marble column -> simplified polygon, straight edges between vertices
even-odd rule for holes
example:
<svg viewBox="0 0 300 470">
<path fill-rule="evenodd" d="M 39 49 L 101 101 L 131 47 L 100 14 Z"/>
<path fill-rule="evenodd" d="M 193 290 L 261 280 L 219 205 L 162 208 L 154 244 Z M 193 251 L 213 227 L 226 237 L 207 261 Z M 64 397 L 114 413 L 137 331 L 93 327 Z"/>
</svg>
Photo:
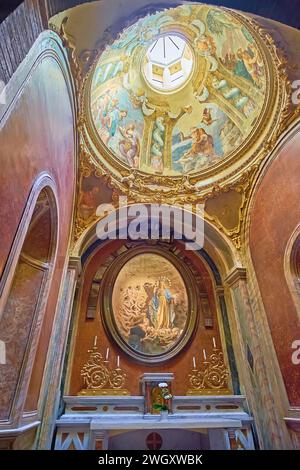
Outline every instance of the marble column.
<svg viewBox="0 0 300 470">
<path fill-rule="evenodd" d="M 58 413 L 61 396 L 60 387 L 62 376 L 69 330 L 72 311 L 77 283 L 81 270 L 81 261 L 79 257 L 70 257 L 66 272 L 60 293 L 53 328 L 51 339 L 49 346 L 41 392 L 42 400 L 42 404 L 40 412 L 42 422 L 38 432 L 37 445 L 37 449 L 50 449 L 55 426 L 55 421 Z"/>
<path fill-rule="evenodd" d="M 238 373 L 237 369 L 234 349 L 232 340 L 232 336 L 229 321 L 227 309 L 224 292 L 224 288 L 221 286 L 216 286 L 216 293 L 218 298 L 222 320 L 223 328 L 226 344 L 226 350 L 231 373 L 232 383 L 233 390 L 234 394 L 239 395 L 240 393 L 240 389 Z"/>
<path fill-rule="evenodd" d="M 239 370 L 251 410 L 253 412 L 261 446 L 268 449 L 280 449 L 286 447 L 286 443 L 282 429 L 283 422 L 278 415 L 274 401 L 266 363 L 263 353 L 261 343 L 263 339 L 257 327 L 252 309 L 248 291 L 246 269 L 242 267 L 235 267 L 225 280 L 225 283 L 230 289 L 236 315 L 237 325 L 237 334 L 241 347 L 241 355 L 239 363 L 241 369 Z"/>
</svg>

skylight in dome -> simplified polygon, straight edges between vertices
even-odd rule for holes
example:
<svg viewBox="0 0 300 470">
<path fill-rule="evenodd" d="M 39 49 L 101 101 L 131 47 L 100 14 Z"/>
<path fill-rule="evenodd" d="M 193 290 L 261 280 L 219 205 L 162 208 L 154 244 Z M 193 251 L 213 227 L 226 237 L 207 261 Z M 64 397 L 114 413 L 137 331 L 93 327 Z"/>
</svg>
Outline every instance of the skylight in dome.
<svg viewBox="0 0 300 470">
<path fill-rule="evenodd" d="M 146 62 L 144 66 L 144 74 L 146 79 L 150 86 L 160 91 L 174 91 L 183 85 L 189 78 L 191 74 L 193 66 L 193 56 L 189 45 L 186 40 L 179 36 L 174 34 L 168 34 L 158 38 L 149 46 L 147 53 Z"/>
</svg>

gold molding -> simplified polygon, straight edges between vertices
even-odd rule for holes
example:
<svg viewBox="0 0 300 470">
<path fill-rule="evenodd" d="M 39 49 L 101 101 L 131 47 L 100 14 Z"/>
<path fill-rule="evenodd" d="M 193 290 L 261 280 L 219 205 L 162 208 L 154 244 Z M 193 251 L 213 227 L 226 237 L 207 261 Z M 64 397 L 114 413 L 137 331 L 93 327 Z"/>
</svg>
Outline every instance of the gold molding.
<svg viewBox="0 0 300 470">
<path fill-rule="evenodd" d="M 205 211 L 205 218 L 211 222 L 232 241 L 235 247 L 239 250 L 241 246 L 241 233 L 243 224 L 245 217 L 245 209 L 249 194 L 254 180 L 259 169 L 259 164 L 256 163 L 241 173 L 238 179 L 228 182 L 222 186 L 218 185 L 213 185 L 207 193 L 203 195 L 196 193 L 187 194 L 183 201 L 180 197 L 173 196 L 171 192 L 158 193 L 152 196 L 151 201 L 159 203 L 167 202 L 175 205 L 183 202 L 193 204 L 194 203 L 204 203 L 209 199 L 216 198 L 222 194 L 233 190 L 242 195 L 242 202 L 239 211 L 239 220 L 237 226 L 230 230 L 226 229 L 217 217 L 210 215 Z M 106 169 L 101 170 L 84 144 L 80 144 L 80 183 L 83 176 L 87 176 L 95 171 L 96 176 L 104 178 L 107 184 L 113 190 L 112 200 L 112 204 L 117 206 L 118 202 L 118 195 L 126 195 L 129 203 L 149 203 L 149 197 L 144 195 L 142 185 L 136 195 L 131 190 L 133 181 L 137 185 L 137 177 L 134 170 L 131 175 L 126 181 L 126 187 L 122 186 L 114 178 L 113 174 L 108 172 Z M 95 214 L 86 220 L 80 218 L 77 213 L 75 228 L 75 240 L 77 240 L 86 229 L 99 219 Z M 184 186 L 187 191 L 190 190 L 189 176 L 185 176 L 180 187 Z M 125 183 L 125 177 L 122 182 Z"/>
<path fill-rule="evenodd" d="M 160 246 L 149 246 L 149 244 L 139 244 L 139 246 L 134 247 L 118 256 L 104 274 L 101 284 L 101 288 L 99 297 L 102 299 L 101 310 L 101 315 L 103 319 L 106 332 L 119 347 L 134 360 L 140 363 L 151 364 L 157 364 L 166 362 L 174 357 L 182 351 L 189 343 L 195 331 L 198 320 L 198 312 L 197 289 L 195 281 L 189 270 L 181 260 L 173 253 L 169 250 L 166 250 Z M 115 324 L 112 303 L 112 294 L 115 281 L 120 271 L 125 264 L 134 257 L 140 254 L 149 254 L 147 253 L 160 255 L 173 264 L 182 277 L 185 285 L 189 301 L 189 311 L 186 329 L 183 335 L 174 345 L 171 349 L 163 353 L 156 355 L 148 355 L 136 351 L 128 345 L 121 337 Z"/>
<path fill-rule="evenodd" d="M 151 175 L 138 170 L 129 169 L 125 164 L 118 162 L 112 154 L 100 141 L 92 124 L 89 106 L 89 91 L 94 69 L 99 59 L 99 54 L 94 60 L 88 71 L 82 79 L 79 92 L 80 100 L 80 116 L 78 124 L 82 144 L 89 155 L 89 160 L 95 164 L 103 175 L 108 175 L 111 186 L 130 197 L 136 202 L 163 201 L 173 203 L 200 201 L 209 197 L 213 197 L 216 192 L 228 191 L 228 186 L 238 184 L 238 180 L 248 174 L 254 163 L 259 164 L 268 154 L 275 144 L 278 138 L 284 131 L 292 120 L 300 113 L 300 108 L 296 110 L 291 109 L 290 101 L 291 87 L 286 71 L 287 62 L 282 53 L 277 48 L 271 36 L 252 19 L 231 11 L 231 15 L 250 29 L 263 56 L 268 74 L 268 87 L 270 91 L 266 99 L 265 111 L 262 115 L 260 125 L 260 137 L 265 132 L 264 141 L 254 148 L 257 140 L 257 133 L 253 132 L 252 138 L 232 157 L 226 158 L 215 167 L 215 165 L 200 174 L 194 174 L 179 176 L 171 176 Z M 233 239 L 237 248 L 240 244 L 239 235 L 232 233 L 227 235 Z M 232 170 L 231 165 L 241 159 L 239 167 Z M 248 153 L 247 157 L 242 160 L 243 155 Z M 250 152 L 253 147 L 254 151 Z"/>
<path fill-rule="evenodd" d="M 300 115 L 300 106 L 293 106 L 291 99 L 292 89 L 288 74 L 289 65 L 287 57 L 276 45 L 270 33 L 255 20 L 242 14 L 224 8 L 224 12 L 228 12 L 250 30 L 263 57 L 268 75 L 269 95 L 266 99 L 266 109 L 262 117 L 260 135 L 265 138 L 255 146 L 257 135 L 253 135 L 247 144 L 238 151 L 234 157 L 226 158 L 215 167 L 215 165 L 198 175 L 193 174 L 178 176 L 151 175 L 128 167 L 118 162 L 109 150 L 100 142 L 93 125 L 89 107 L 89 97 L 91 81 L 95 67 L 103 50 L 103 45 L 96 49 L 84 51 L 78 58 L 74 37 L 67 32 L 68 17 L 64 18 L 58 31 L 67 50 L 78 96 L 79 114 L 77 125 L 80 138 L 80 179 L 83 172 L 95 170 L 99 176 L 105 178 L 108 185 L 113 191 L 113 205 L 116 201 L 119 194 L 126 195 L 130 203 L 138 202 L 142 203 L 150 202 L 175 204 L 190 203 L 204 203 L 207 199 L 214 198 L 233 189 L 243 195 L 242 202 L 239 211 L 239 222 L 235 228 L 228 230 L 217 217 L 206 214 L 207 219 L 231 240 L 237 250 L 241 250 L 241 240 L 247 204 L 253 183 L 261 166 L 268 157 L 280 138 Z M 98 219 L 95 214 L 87 220 L 80 219 L 77 212 L 74 239 L 78 240 L 82 233 Z M 107 43 L 111 43 L 116 38 L 108 37 Z M 250 158 L 242 158 L 248 152 Z M 240 165 L 231 166 L 240 160 Z"/>
</svg>

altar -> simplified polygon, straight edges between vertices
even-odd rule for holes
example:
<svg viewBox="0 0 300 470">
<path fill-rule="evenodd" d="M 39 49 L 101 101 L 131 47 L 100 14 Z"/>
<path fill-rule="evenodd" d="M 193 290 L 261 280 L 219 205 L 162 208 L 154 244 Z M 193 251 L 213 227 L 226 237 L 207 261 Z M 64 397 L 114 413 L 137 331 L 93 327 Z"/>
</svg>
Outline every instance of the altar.
<svg viewBox="0 0 300 470">
<path fill-rule="evenodd" d="M 65 411 L 57 421 L 57 431 L 55 443 L 55 450 L 124 450 L 128 449 L 147 450 L 206 450 L 210 449 L 219 450 L 247 450 L 254 449 L 254 445 L 251 427 L 252 419 L 245 410 L 245 397 L 241 395 L 230 395 L 226 396 L 174 396 L 172 413 L 165 416 L 161 414 L 152 414 L 145 412 L 145 396 L 64 396 Z"/>
</svg>

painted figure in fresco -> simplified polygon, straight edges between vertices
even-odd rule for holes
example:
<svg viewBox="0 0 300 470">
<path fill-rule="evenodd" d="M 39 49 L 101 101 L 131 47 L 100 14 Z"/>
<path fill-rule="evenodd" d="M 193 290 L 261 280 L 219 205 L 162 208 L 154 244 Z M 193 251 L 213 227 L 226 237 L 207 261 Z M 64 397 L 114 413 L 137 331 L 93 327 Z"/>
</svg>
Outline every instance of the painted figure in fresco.
<svg viewBox="0 0 300 470">
<path fill-rule="evenodd" d="M 109 91 L 107 93 L 101 96 L 97 99 L 96 106 L 98 111 L 96 119 L 96 123 L 101 127 L 106 126 L 106 122 L 110 104 L 112 101 L 111 95 Z"/>
<path fill-rule="evenodd" d="M 157 313 L 159 305 L 158 290 L 159 292 L 159 284 L 157 281 L 154 285 L 149 283 L 144 284 L 144 288 L 147 295 L 146 304 L 147 305 L 146 310 L 146 314 L 150 324 L 152 326 L 155 328 L 157 323 Z"/>
<path fill-rule="evenodd" d="M 233 23 L 227 16 L 223 11 L 221 11 L 214 9 L 210 9 L 207 15 L 206 21 L 207 21 L 208 28 L 210 32 L 217 36 L 221 36 L 226 32 L 231 31 L 235 26 Z"/>
<path fill-rule="evenodd" d="M 149 45 L 154 38 L 160 33 L 160 29 L 166 24 L 172 21 L 172 18 L 165 14 L 159 13 L 146 17 L 131 26 L 127 28 L 126 35 L 121 35 L 120 38 L 111 45 L 111 49 L 124 49 L 126 55 L 130 56 L 137 46 L 145 46 Z"/>
<path fill-rule="evenodd" d="M 235 75 L 244 78 L 249 81 L 253 83 L 258 87 L 260 87 L 263 74 L 263 63 L 255 46 L 249 43 L 246 49 L 238 48 L 236 54 L 229 52 L 225 55 L 224 59 L 221 59 L 221 61 L 225 67 L 233 71 Z"/>
<path fill-rule="evenodd" d="M 174 327 L 175 314 L 174 305 L 176 296 L 172 294 L 170 290 L 171 282 L 168 278 L 162 278 L 154 284 L 147 283 L 143 286 L 147 294 L 146 307 L 146 315 L 150 325 L 156 330 L 163 329 L 170 329 Z"/>
<path fill-rule="evenodd" d="M 121 109 L 121 111 L 118 107 L 118 100 L 112 100 L 112 102 L 108 105 L 107 109 L 102 112 L 101 126 L 98 131 L 101 138 L 103 142 L 107 145 L 109 142 L 115 135 L 117 131 L 122 120 L 126 118 L 127 114 L 127 110 Z"/>
<path fill-rule="evenodd" d="M 129 333 L 128 342 L 131 347 L 136 350 L 140 352 L 144 352 L 144 348 L 143 341 L 146 335 L 146 330 L 149 325 L 149 323 L 147 319 L 139 319 L 135 325 L 130 329 Z"/>
<path fill-rule="evenodd" d="M 116 106 L 109 112 L 108 117 L 108 127 L 109 137 L 108 141 L 111 137 L 114 137 L 121 121 L 127 116 L 127 110 L 121 110 Z"/>
<path fill-rule="evenodd" d="M 234 71 L 235 75 L 242 77 L 250 81 L 253 81 L 251 74 L 250 74 L 246 65 L 248 56 L 249 58 L 249 54 L 241 49 L 238 49 L 236 56 L 237 56 L 236 62 L 234 67 Z"/>
<path fill-rule="evenodd" d="M 214 41 L 212 37 L 210 36 L 205 36 L 203 35 L 195 40 L 194 45 L 195 43 L 196 50 L 200 55 L 205 56 L 215 55 L 216 51 L 216 46 Z"/>
<path fill-rule="evenodd" d="M 119 130 L 123 138 L 119 143 L 119 148 L 121 153 L 126 159 L 131 167 L 138 168 L 139 164 L 140 148 L 140 144 L 139 137 L 134 124 L 133 123 L 124 128 L 119 127 Z"/>
<path fill-rule="evenodd" d="M 192 139 L 192 144 L 191 149 L 186 152 L 178 161 L 182 165 L 184 172 L 189 171 L 195 168 L 196 161 L 201 157 L 203 161 L 203 165 L 207 163 L 208 158 L 214 156 L 214 145 L 212 136 L 210 135 L 202 128 L 192 127 L 190 136 L 184 136 L 182 132 L 180 135 L 181 141 L 188 140 Z"/>
<path fill-rule="evenodd" d="M 96 209 L 99 204 L 100 188 L 97 186 L 93 186 L 90 190 L 81 192 L 79 200 L 79 205 L 81 216 L 85 219 L 91 216 L 91 215 Z"/>
<path fill-rule="evenodd" d="M 163 277 L 160 282 L 160 286 L 157 293 L 158 303 L 157 315 L 156 326 L 157 329 L 167 329 L 172 328 L 174 320 L 175 315 L 174 310 L 174 299 L 170 291 L 170 287 L 171 281 Z"/>
<path fill-rule="evenodd" d="M 260 58 L 257 49 L 253 45 L 249 44 L 247 50 L 243 50 L 239 49 L 237 52 L 237 56 L 242 63 L 243 63 L 247 73 L 250 78 L 256 86 L 260 86 L 261 78 L 263 74 L 262 68 L 263 64 Z M 235 69 L 236 76 L 238 74 Z"/>
<path fill-rule="evenodd" d="M 216 121 L 216 119 L 213 119 L 211 113 L 211 109 L 206 107 L 203 112 L 202 122 L 206 125 L 208 126 L 212 124 L 212 123 Z"/>
</svg>

